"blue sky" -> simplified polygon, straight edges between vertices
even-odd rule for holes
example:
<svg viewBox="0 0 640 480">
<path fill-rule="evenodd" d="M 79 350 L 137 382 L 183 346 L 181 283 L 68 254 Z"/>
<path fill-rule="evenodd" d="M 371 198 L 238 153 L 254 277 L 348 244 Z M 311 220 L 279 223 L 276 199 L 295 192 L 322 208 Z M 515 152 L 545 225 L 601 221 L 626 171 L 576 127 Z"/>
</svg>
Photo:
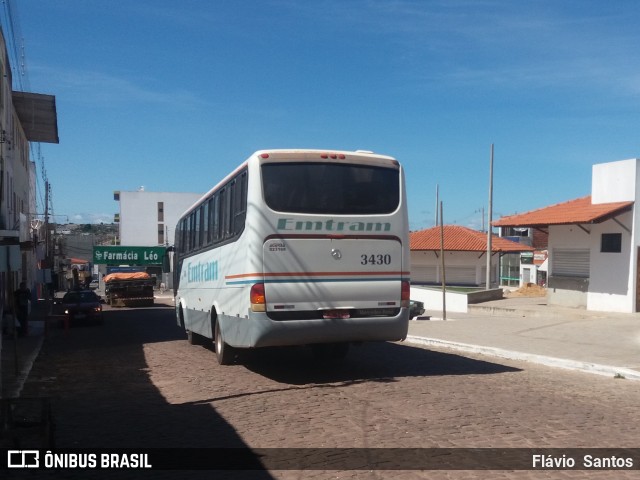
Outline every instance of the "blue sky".
<svg viewBox="0 0 640 480">
<path fill-rule="evenodd" d="M 60 144 L 40 144 L 39 172 L 43 165 L 51 186 L 54 213 L 76 223 L 110 221 L 118 210 L 112 191 L 133 191 L 142 186 L 148 191 L 204 192 L 255 150 L 269 148 L 367 149 L 399 158 L 406 170 L 411 230 L 433 226 L 437 184 L 444 207 L 444 222 L 480 228 L 488 205 L 490 146 L 495 145 L 493 218 L 525 211 L 590 194 L 592 164 L 640 157 L 640 3 L 632 0 L 529 1 L 493 0 L 348 0 L 179 1 L 12 0 L 13 17 L 24 43 L 26 73 L 24 77 L 31 91 L 56 95 Z"/>
</svg>

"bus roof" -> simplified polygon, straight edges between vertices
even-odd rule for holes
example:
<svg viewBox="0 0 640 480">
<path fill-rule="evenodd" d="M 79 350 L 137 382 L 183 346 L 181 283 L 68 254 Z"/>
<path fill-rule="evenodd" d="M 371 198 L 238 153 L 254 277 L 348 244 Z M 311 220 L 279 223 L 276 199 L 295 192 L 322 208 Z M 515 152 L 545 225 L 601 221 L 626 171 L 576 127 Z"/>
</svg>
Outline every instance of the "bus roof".
<svg viewBox="0 0 640 480">
<path fill-rule="evenodd" d="M 371 165 L 400 168 L 400 164 L 394 157 L 378 154 L 365 150 L 348 151 L 340 150 L 302 149 L 267 149 L 263 150 L 258 150 L 217 183 L 181 215 L 181 219 L 195 208 L 201 204 L 203 198 L 207 197 L 213 192 L 244 169 L 252 158 L 259 158 L 263 161 L 269 159 L 273 161 L 299 161 L 303 160 L 330 161 L 364 161 Z"/>
<path fill-rule="evenodd" d="M 398 166 L 398 161 L 394 158 L 389 156 L 377 154 L 371 151 L 361 150 L 352 151 L 336 150 L 304 149 L 271 149 L 269 150 L 260 150 L 251 155 L 263 158 L 292 159 L 299 160 L 354 160 L 358 161 L 367 160 L 377 160 L 387 164 Z"/>
</svg>

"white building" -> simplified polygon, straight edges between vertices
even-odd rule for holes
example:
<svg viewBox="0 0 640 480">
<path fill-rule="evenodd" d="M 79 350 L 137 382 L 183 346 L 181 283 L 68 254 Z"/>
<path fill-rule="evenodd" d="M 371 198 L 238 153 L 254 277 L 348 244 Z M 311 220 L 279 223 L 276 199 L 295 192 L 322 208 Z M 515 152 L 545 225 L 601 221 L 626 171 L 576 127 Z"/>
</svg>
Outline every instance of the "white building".
<svg viewBox="0 0 640 480">
<path fill-rule="evenodd" d="M 149 192 L 142 189 L 138 191 L 122 191 L 114 192 L 114 200 L 119 201 L 120 212 L 115 219 L 119 226 L 120 245 L 129 246 L 152 246 L 173 245 L 176 225 L 180 216 L 200 198 L 203 194 L 197 193 Z"/>
<path fill-rule="evenodd" d="M 441 256 L 441 238 L 445 238 L 442 248 L 445 255 L 446 270 L 444 275 L 447 285 L 481 287 L 486 287 L 487 249 L 487 233 L 456 225 L 448 225 L 441 227 L 434 227 L 410 233 L 411 283 L 415 285 L 438 285 L 442 283 L 443 277 L 443 262 Z M 491 247 L 492 253 L 491 263 L 490 287 L 498 285 L 498 268 L 500 255 L 534 251 L 532 247 L 493 235 Z"/>
<path fill-rule="evenodd" d="M 495 226 L 515 226 L 547 229 L 549 234 L 548 257 L 548 303 L 568 306 L 583 307 L 589 310 L 633 313 L 640 311 L 640 254 L 640 236 L 639 213 L 636 207 L 640 194 L 640 159 L 621 160 L 592 166 L 592 195 L 525 213 L 506 217 L 494 222 Z"/>
<path fill-rule="evenodd" d="M 0 307 L 8 310 L 11 306 L 12 294 L 22 280 L 39 296 L 44 293 L 45 285 L 51 280 L 49 258 L 44 258 L 47 251 L 43 242 L 49 238 L 42 220 L 44 211 L 36 212 L 36 167 L 30 156 L 31 142 L 42 143 L 59 143 L 55 96 L 13 90 L 12 72 L 4 34 L 0 31 L 0 244 Z M 46 198 L 48 191 L 39 193 Z"/>
<path fill-rule="evenodd" d="M 119 214 L 115 215 L 114 221 L 119 224 L 119 246 L 124 247 L 159 247 L 170 246 L 174 244 L 175 229 L 178 221 L 182 214 L 198 200 L 203 195 L 198 193 L 149 192 L 141 188 L 137 191 L 114 191 L 114 200 L 119 201 Z M 157 279 L 158 284 L 162 281 L 168 288 L 172 288 L 172 279 L 168 272 L 162 272 L 161 260 L 156 264 L 125 263 L 120 266 L 127 265 L 142 268 Z M 99 264 L 97 273 L 102 274 L 108 273 L 110 268 L 103 264 Z M 118 247 L 104 247 L 117 249 Z"/>
<path fill-rule="evenodd" d="M 0 326 L 13 325 L 13 318 L 7 314 L 14 309 L 13 294 L 23 280 L 32 291 L 34 301 L 47 291 L 46 284 L 52 280 L 48 253 L 43 240 L 48 240 L 49 235 L 39 217 L 42 212 L 36 212 L 36 167 L 30 156 L 30 142 L 59 143 L 55 96 L 13 90 L 12 72 L 4 34 L 0 28 Z M 0 376 L 4 368 L 1 358 L 6 358 L 3 351 L 3 333 L 0 333 Z M 3 397 L 2 382 L 0 377 L 0 396 Z M 48 185 L 44 194 L 48 196 Z"/>
</svg>

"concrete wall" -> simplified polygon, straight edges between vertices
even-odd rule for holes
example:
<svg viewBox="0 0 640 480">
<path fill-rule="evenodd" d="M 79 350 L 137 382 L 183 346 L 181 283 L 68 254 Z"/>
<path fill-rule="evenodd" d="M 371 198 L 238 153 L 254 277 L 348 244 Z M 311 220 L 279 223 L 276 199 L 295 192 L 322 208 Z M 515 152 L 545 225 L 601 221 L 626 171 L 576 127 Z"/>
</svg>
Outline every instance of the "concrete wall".
<svg viewBox="0 0 640 480">
<path fill-rule="evenodd" d="M 601 203 L 627 201 L 635 201 L 634 210 L 617 218 L 630 232 L 611 220 L 594 227 L 594 243 L 592 251 L 591 278 L 587 302 L 588 310 L 626 312 L 630 313 L 635 311 L 636 295 L 636 281 L 638 233 L 637 229 L 640 211 L 637 207 L 638 201 L 638 187 L 640 180 L 639 159 L 625 160 L 592 165 L 592 203 Z M 600 240 L 602 233 L 622 233 L 622 253 L 600 253 Z"/>
<path fill-rule="evenodd" d="M 487 290 L 480 290 L 472 292 L 467 293 L 467 304 L 476 304 L 489 301 L 503 299 L 504 290 L 501 288 L 494 288 Z"/>
<path fill-rule="evenodd" d="M 165 232 L 165 244 L 173 245 L 174 241 L 176 223 L 182 214 L 200 198 L 203 194 L 195 193 L 149 192 L 145 191 L 127 192 L 120 191 L 120 241 L 123 246 L 153 246 L 158 245 L 158 231 L 160 224 Z M 158 221 L 158 202 L 164 202 L 164 221 Z"/>
<path fill-rule="evenodd" d="M 634 213 L 629 212 L 617 217 L 618 223 L 613 220 L 609 220 L 600 224 L 586 225 L 582 226 L 586 231 L 575 225 L 550 227 L 549 259 L 548 302 L 552 304 L 574 307 L 582 307 L 597 311 L 633 312 L 635 308 L 635 248 L 632 244 L 632 235 L 621 224 L 631 230 L 634 223 Z M 589 277 L 560 276 L 554 273 L 554 251 L 558 248 L 579 249 L 588 248 L 590 257 Z M 602 233 L 620 233 L 622 240 L 622 251 L 618 253 L 601 252 Z"/>
<path fill-rule="evenodd" d="M 410 299 L 423 302 L 426 310 L 437 311 L 443 311 L 443 304 L 442 291 L 435 288 L 424 288 L 411 286 Z M 446 292 L 446 308 L 448 312 L 459 312 L 466 313 L 468 310 L 468 304 L 467 295 L 463 293 L 451 292 Z"/>
<path fill-rule="evenodd" d="M 592 165 L 592 204 L 626 201 L 635 201 L 637 192 L 638 159 L 625 160 Z"/>
<path fill-rule="evenodd" d="M 632 235 L 616 222 L 610 220 L 601 224 L 594 225 L 592 229 L 591 256 L 591 272 L 587 300 L 587 309 L 599 311 L 626 312 L 632 313 L 635 309 L 635 299 L 634 282 L 636 269 L 634 260 L 636 247 L 632 247 Z M 621 252 L 617 253 L 611 252 L 601 252 L 601 237 L 603 233 L 617 233 L 621 234 L 622 245 Z M 633 213 L 629 212 L 617 217 L 618 222 L 630 229 L 633 224 Z"/>
<path fill-rule="evenodd" d="M 445 252 L 445 275 L 447 285 L 459 285 L 482 286 L 486 284 L 486 254 L 479 252 Z M 440 257 L 440 252 L 426 251 L 410 251 L 412 279 L 413 284 L 441 284 L 442 261 Z M 498 256 L 492 255 L 492 272 L 491 281 L 494 285 L 497 280 Z"/>
<path fill-rule="evenodd" d="M 446 311 L 467 313 L 469 304 L 475 304 L 503 298 L 503 290 L 499 288 L 487 290 L 481 290 L 474 292 L 466 293 L 446 291 Z M 435 287 L 431 288 L 416 286 L 411 286 L 410 299 L 423 302 L 427 311 L 443 311 L 443 299 L 442 290 Z"/>
</svg>

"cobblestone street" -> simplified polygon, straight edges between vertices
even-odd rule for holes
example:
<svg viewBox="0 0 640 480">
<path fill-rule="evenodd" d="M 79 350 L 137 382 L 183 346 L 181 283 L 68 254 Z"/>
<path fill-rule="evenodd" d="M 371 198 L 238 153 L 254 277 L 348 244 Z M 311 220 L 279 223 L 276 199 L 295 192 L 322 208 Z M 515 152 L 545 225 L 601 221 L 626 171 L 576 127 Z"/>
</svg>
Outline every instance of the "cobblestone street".
<svg viewBox="0 0 640 480">
<path fill-rule="evenodd" d="M 636 383 L 504 360 L 389 343 L 369 344 L 352 348 L 344 363 L 318 363 L 307 348 L 261 350 L 242 355 L 238 364 L 219 367 L 212 348 L 189 345 L 174 320 L 172 306 L 147 309 L 106 309 L 104 326 L 52 331 L 25 387 L 24 396 L 51 396 L 56 425 L 55 448 L 166 448 L 189 447 L 314 448 L 509 448 L 638 447 L 637 417 L 640 394 Z M 220 472 L 214 477 L 201 472 L 202 478 L 503 478 L 612 478 L 612 472 L 560 471 L 425 471 L 355 470 L 349 471 L 283 470 L 266 472 Z M 123 478 L 124 472 L 71 472 L 55 478 Z M 133 477 L 174 478 L 175 471 L 137 472 L 128 472 Z M 640 478 L 638 470 L 615 472 L 615 478 Z"/>
</svg>

